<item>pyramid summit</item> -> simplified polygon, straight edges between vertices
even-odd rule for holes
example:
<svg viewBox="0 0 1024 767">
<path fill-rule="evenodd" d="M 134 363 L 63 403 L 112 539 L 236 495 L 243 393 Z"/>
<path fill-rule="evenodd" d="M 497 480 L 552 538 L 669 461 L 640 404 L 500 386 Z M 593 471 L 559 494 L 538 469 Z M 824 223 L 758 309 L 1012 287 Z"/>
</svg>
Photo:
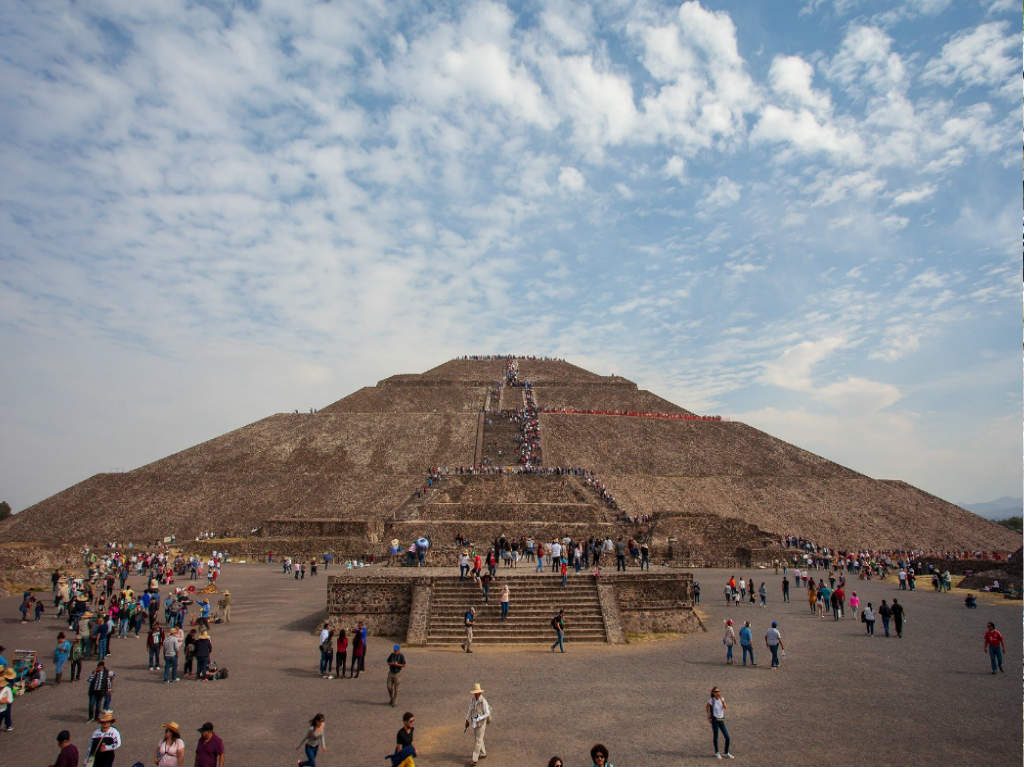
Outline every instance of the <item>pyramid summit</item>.
<svg viewBox="0 0 1024 767">
<path fill-rule="evenodd" d="M 502 535 L 608 534 L 641 526 L 656 556 L 669 547 L 692 561 L 718 562 L 773 545 L 790 534 L 835 547 L 1013 550 L 1018 544 L 1016 534 L 903 482 L 873 479 L 739 422 L 694 413 L 618 376 L 601 376 L 563 360 L 523 355 L 491 355 L 453 359 L 419 374 L 397 374 L 359 390 L 315 412 L 276 414 L 131 471 L 95 475 L 22 511 L 0 525 L 7 540 L 46 540 L 58 529 L 65 541 L 187 539 L 207 530 L 258 540 L 264 549 L 274 540 L 330 538 L 332 545 L 355 556 L 384 553 L 390 540 L 428 535 L 440 557 L 458 535 L 486 541 Z"/>
</svg>

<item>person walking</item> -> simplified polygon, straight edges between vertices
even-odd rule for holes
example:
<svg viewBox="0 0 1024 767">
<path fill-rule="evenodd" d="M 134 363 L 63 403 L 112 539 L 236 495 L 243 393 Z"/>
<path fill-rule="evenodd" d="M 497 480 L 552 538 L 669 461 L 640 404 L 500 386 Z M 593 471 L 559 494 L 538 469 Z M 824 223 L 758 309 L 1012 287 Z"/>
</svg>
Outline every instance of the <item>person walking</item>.
<svg viewBox="0 0 1024 767">
<path fill-rule="evenodd" d="M 765 582 L 761 582 L 758 591 L 759 607 L 764 608 L 766 607 L 767 595 L 767 588 Z"/>
<path fill-rule="evenodd" d="M 719 759 L 724 758 L 734 759 L 730 749 L 731 739 L 725 721 L 725 713 L 727 709 L 727 705 L 718 687 L 713 687 L 710 692 L 710 696 L 706 704 L 706 711 L 712 728 L 714 752 L 715 757 Z M 719 748 L 719 735 L 720 731 L 724 739 L 724 755 Z"/>
<path fill-rule="evenodd" d="M 387 687 L 391 706 L 395 707 L 398 696 L 400 683 L 400 674 L 406 665 L 406 658 L 401 652 L 401 648 L 399 644 L 395 644 L 386 661 L 388 666 Z"/>
<path fill-rule="evenodd" d="M 465 653 L 472 653 L 473 629 L 475 621 L 475 608 L 469 607 L 464 616 L 465 638 L 462 647 Z"/>
<path fill-rule="evenodd" d="M 70 667 L 69 678 L 72 682 L 80 680 L 82 667 L 82 661 L 84 654 L 84 645 L 85 639 L 80 635 L 76 635 L 71 647 L 70 656 Z"/>
<path fill-rule="evenodd" d="M 894 597 L 891 608 L 893 622 L 898 638 L 902 638 L 903 629 L 905 620 L 905 611 L 903 607 Z"/>
<path fill-rule="evenodd" d="M 297 761 L 297 767 L 316 767 L 316 759 L 320 750 L 327 751 L 325 743 L 325 715 L 318 712 L 310 721 L 306 734 L 297 747 L 304 748 L 306 759 Z"/>
<path fill-rule="evenodd" d="M 782 595 L 784 603 L 790 603 L 790 582 L 787 576 L 785 574 L 782 580 Z"/>
<path fill-rule="evenodd" d="M 500 600 L 500 610 L 501 608 L 500 618 L 502 621 L 506 620 L 509 612 L 510 594 L 510 588 L 507 582 L 503 584 Z"/>
<path fill-rule="evenodd" d="M 740 629 L 739 636 L 740 645 L 742 650 L 742 662 L 743 666 L 747 666 L 747 656 L 750 656 L 751 665 L 756 666 L 752 644 L 752 632 L 750 626 L 750 621 L 745 621 L 744 626 Z"/>
<path fill-rule="evenodd" d="M 784 650 L 781 634 L 777 627 L 777 621 L 772 621 L 771 626 L 765 635 L 765 643 L 771 653 L 771 668 L 776 671 L 780 666 L 779 653 Z"/>
<path fill-rule="evenodd" d="M 474 738 L 474 746 L 471 759 L 471 765 L 475 767 L 479 759 L 487 756 L 485 737 L 486 728 L 491 718 L 491 709 L 488 702 L 483 695 L 484 689 L 476 682 L 471 692 L 471 698 L 467 712 L 464 731 L 468 731 L 472 727 Z"/>
<path fill-rule="evenodd" d="M 77 748 L 71 741 L 71 736 L 69 730 L 61 730 L 56 737 L 60 751 L 52 767 L 79 767 L 79 752 Z"/>
<path fill-rule="evenodd" d="M 164 734 L 156 750 L 154 765 L 158 767 L 185 767 L 185 744 L 180 735 L 180 728 L 176 721 L 172 721 L 163 723 Z"/>
<path fill-rule="evenodd" d="M 734 649 L 737 639 L 732 619 L 726 619 L 725 624 L 725 631 L 723 637 L 723 644 L 726 648 L 726 664 L 731 666 L 734 662 Z"/>
<path fill-rule="evenodd" d="M 850 605 L 851 617 L 857 619 L 861 601 L 856 592 L 851 592 L 849 603 Z"/>
<path fill-rule="evenodd" d="M 551 646 L 551 653 L 557 647 L 561 653 L 565 653 L 564 644 L 564 634 L 565 630 L 564 609 L 560 609 L 556 615 L 551 619 L 551 628 L 555 631 L 556 637 Z"/>
<path fill-rule="evenodd" d="M 12 710 L 14 699 L 14 691 L 10 684 L 15 678 L 16 674 L 12 668 L 6 667 L 0 677 L 0 726 L 5 731 L 9 732 L 13 730 Z"/>
<path fill-rule="evenodd" d="M 91 762 L 93 767 L 112 767 L 117 751 L 122 745 L 121 735 L 113 725 L 116 719 L 112 711 L 103 711 L 97 720 L 99 726 L 93 733 L 91 738 L 89 756 L 87 764 Z"/>
<path fill-rule="evenodd" d="M 984 650 L 989 654 L 991 665 L 991 672 L 993 675 L 997 673 L 997 665 L 999 672 L 1004 672 L 1003 661 L 1003 656 L 1005 652 L 1005 641 L 1003 635 L 996 628 L 994 622 L 988 622 L 986 631 L 984 635 Z"/>
<path fill-rule="evenodd" d="M 866 635 L 870 636 L 874 636 L 875 620 L 875 613 L 871 602 L 868 602 L 863 610 L 861 614 L 861 620 L 865 623 Z"/>
<path fill-rule="evenodd" d="M 86 721 L 92 721 L 98 718 L 102 712 L 107 698 L 110 694 L 112 685 L 111 674 L 106 667 L 105 661 L 99 661 L 95 669 L 87 679 L 87 687 L 89 698 L 89 715 Z"/>
<path fill-rule="evenodd" d="M 358 678 L 359 674 L 362 669 L 363 660 L 365 653 L 365 644 L 362 633 L 358 626 L 353 632 L 353 642 L 352 659 L 350 669 L 350 678 Z"/>
<path fill-rule="evenodd" d="M 881 618 L 885 637 L 890 637 L 890 622 L 892 615 L 892 609 L 887 603 L 885 599 L 883 599 L 878 610 L 878 616 Z"/>
<path fill-rule="evenodd" d="M 197 743 L 195 754 L 194 767 L 223 767 L 225 750 L 223 740 L 215 733 L 214 726 L 211 722 L 205 722 L 199 729 L 200 737 Z"/>
<path fill-rule="evenodd" d="M 414 759 L 416 752 L 413 743 L 415 726 L 415 715 L 411 712 L 406 712 L 403 716 L 403 725 L 396 734 L 396 744 L 393 752 L 386 757 L 392 762 L 390 767 L 414 767 Z"/>
</svg>

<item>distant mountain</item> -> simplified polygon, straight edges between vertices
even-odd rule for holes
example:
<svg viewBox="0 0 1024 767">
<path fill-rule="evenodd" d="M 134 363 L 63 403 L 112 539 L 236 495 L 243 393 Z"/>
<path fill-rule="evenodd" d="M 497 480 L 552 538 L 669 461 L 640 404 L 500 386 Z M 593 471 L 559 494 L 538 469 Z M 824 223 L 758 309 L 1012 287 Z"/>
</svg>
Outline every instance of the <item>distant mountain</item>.
<svg viewBox="0 0 1024 767">
<path fill-rule="evenodd" d="M 1002 497 L 991 501 L 975 503 L 963 503 L 961 506 L 984 517 L 991 519 L 1003 519 L 1014 516 L 1021 516 L 1024 505 L 1024 499 L 1020 498 Z"/>
</svg>

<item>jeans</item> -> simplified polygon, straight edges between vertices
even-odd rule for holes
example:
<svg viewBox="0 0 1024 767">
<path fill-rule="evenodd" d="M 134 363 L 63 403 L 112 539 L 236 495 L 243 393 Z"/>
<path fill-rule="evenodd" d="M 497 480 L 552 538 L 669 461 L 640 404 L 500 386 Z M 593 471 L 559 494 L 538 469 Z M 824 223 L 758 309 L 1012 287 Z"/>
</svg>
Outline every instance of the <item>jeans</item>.
<svg viewBox="0 0 1024 767">
<path fill-rule="evenodd" d="M 320 674 L 323 675 L 328 674 L 331 670 L 333 663 L 333 653 L 329 653 L 321 651 L 320 666 Z"/>
<path fill-rule="evenodd" d="M 787 603 L 790 602 L 790 596 L 789 591 L 790 590 L 786 589 L 783 592 L 783 601 Z"/>
<path fill-rule="evenodd" d="M 81 678 L 82 663 L 81 659 L 72 659 L 70 662 L 70 670 L 69 677 L 70 681 L 75 681 Z"/>
<path fill-rule="evenodd" d="M 98 653 L 98 660 L 104 660 L 108 652 L 108 643 L 109 639 L 106 635 L 99 638 Z"/>
<path fill-rule="evenodd" d="M 755 665 L 754 654 L 753 650 L 752 645 L 741 645 L 742 651 L 743 665 L 745 666 L 747 661 L 747 657 L 749 653 L 751 665 Z"/>
<path fill-rule="evenodd" d="M 197 667 L 196 678 L 199 679 L 204 679 L 207 670 L 209 666 L 210 656 L 196 656 Z"/>
<path fill-rule="evenodd" d="M 560 652 L 564 653 L 564 632 L 560 630 L 556 630 L 556 639 L 551 646 L 552 651 L 555 647 L 559 648 Z"/>
<path fill-rule="evenodd" d="M 724 738 L 725 753 L 729 753 L 730 747 L 730 737 L 724 720 L 721 720 L 712 718 L 711 722 L 713 734 L 713 742 L 715 753 L 720 753 L 718 734 L 720 730 Z"/>
<path fill-rule="evenodd" d="M 507 618 L 509 610 L 509 602 L 501 602 L 501 619 L 504 620 Z"/>
<path fill-rule="evenodd" d="M 772 667 L 779 667 L 779 645 L 770 645 L 768 646 L 772 656 L 771 663 Z"/>
<path fill-rule="evenodd" d="M 90 692 L 89 697 L 89 718 L 94 719 L 102 713 L 103 705 L 104 693 L 100 692 Z"/>
<path fill-rule="evenodd" d="M 872 636 L 874 635 L 875 620 L 869 620 L 865 622 L 866 626 L 866 634 Z"/>
<path fill-rule="evenodd" d="M 178 659 L 176 654 L 173 656 L 164 656 L 164 665 L 163 680 L 166 682 L 172 682 L 178 677 L 177 668 Z"/>
<path fill-rule="evenodd" d="M 564 588 L 567 586 L 568 578 L 567 572 L 566 574 L 561 575 L 561 587 Z"/>
<path fill-rule="evenodd" d="M 537 561 L 536 572 L 542 572 L 544 567 L 543 560 L 543 556 L 538 556 Z"/>
<path fill-rule="evenodd" d="M 1003 671 L 1003 656 L 1002 649 L 997 646 L 990 646 L 989 651 L 992 673 L 995 674 L 997 670 L 997 665 L 999 671 Z"/>
<path fill-rule="evenodd" d="M 148 665 L 150 669 L 159 667 L 159 647 L 154 646 L 149 648 L 149 660 Z"/>
<path fill-rule="evenodd" d="M 316 758 L 318 751 L 318 746 L 311 746 L 307 744 L 304 747 L 306 756 L 306 760 L 299 763 L 298 767 L 316 767 Z"/>
<path fill-rule="evenodd" d="M 626 571 L 625 555 L 616 555 L 616 571 Z"/>
<path fill-rule="evenodd" d="M 459 575 L 460 580 L 464 579 L 468 574 L 470 569 L 468 564 L 463 564 L 465 565 L 460 565 L 460 577 Z"/>
<path fill-rule="evenodd" d="M 890 617 L 882 616 L 882 620 L 884 633 L 886 637 L 890 637 L 890 627 L 889 629 L 890 621 Z"/>
<path fill-rule="evenodd" d="M 733 655 L 734 651 L 734 645 L 726 645 L 726 662 L 731 663 L 735 657 Z"/>
<path fill-rule="evenodd" d="M 336 676 L 341 677 L 345 676 L 347 654 L 347 650 L 344 652 L 338 652 L 336 655 Z"/>
</svg>

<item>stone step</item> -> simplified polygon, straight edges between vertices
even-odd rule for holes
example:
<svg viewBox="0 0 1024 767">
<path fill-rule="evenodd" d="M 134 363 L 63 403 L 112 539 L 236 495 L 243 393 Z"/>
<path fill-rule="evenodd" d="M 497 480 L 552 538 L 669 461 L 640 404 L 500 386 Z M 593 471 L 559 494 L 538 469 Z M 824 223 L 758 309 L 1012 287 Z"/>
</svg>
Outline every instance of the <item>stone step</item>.
<svg viewBox="0 0 1024 767">
<path fill-rule="evenodd" d="M 484 638 L 508 636 L 533 636 L 547 638 L 551 642 L 554 638 L 554 632 L 550 628 L 546 630 L 531 626 L 517 627 L 512 624 L 499 626 L 474 628 L 474 640 L 478 637 Z M 445 628 L 432 629 L 428 634 L 428 639 L 454 638 L 460 641 L 465 637 L 465 630 Z M 567 626 L 566 635 L 575 637 L 586 636 L 605 636 L 604 627 L 579 627 Z"/>
<path fill-rule="evenodd" d="M 474 644 L 545 644 L 550 645 L 553 641 L 552 637 L 518 637 L 496 638 L 478 638 L 474 636 Z M 604 636 L 567 637 L 565 641 L 567 645 L 573 643 L 606 643 L 608 639 Z M 427 639 L 426 646 L 444 646 L 461 644 L 463 638 L 443 638 L 441 639 Z"/>
</svg>

